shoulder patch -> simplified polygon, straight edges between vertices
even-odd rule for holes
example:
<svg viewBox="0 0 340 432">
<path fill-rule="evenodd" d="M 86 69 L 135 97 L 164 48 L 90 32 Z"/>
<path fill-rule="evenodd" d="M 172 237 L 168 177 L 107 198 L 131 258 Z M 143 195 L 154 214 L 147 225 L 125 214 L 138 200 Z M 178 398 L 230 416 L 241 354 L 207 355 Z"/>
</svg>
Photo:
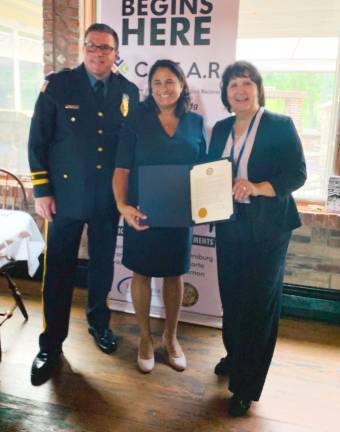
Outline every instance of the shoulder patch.
<svg viewBox="0 0 340 432">
<path fill-rule="evenodd" d="M 45 92 L 47 87 L 49 83 L 49 80 L 45 79 L 45 80 L 40 90 L 40 93 L 44 93 Z"/>
</svg>

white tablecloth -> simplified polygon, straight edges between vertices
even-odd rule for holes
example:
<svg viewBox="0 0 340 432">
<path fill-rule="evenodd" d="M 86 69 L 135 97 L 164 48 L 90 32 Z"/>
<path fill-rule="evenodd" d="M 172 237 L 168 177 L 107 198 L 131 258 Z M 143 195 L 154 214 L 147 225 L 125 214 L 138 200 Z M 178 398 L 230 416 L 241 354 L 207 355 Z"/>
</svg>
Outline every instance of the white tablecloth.
<svg viewBox="0 0 340 432">
<path fill-rule="evenodd" d="M 22 260 L 27 261 L 29 275 L 33 276 L 39 265 L 38 257 L 44 249 L 45 243 L 43 238 L 33 218 L 27 212 L 8 210 L 0 210 L 0 268 L 9 262 L 13 260 L 17 261 Z"/>
</svg>

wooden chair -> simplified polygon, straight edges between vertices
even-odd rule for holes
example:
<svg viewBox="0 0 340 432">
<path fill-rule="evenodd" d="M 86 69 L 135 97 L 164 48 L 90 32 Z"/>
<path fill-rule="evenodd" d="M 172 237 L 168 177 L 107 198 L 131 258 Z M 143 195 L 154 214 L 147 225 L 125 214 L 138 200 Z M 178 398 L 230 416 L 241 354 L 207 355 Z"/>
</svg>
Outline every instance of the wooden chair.
<svg viewBox="0 0 340 432">
<path fill-rule="evenodd" d="M 6 170 L 0 168 L 0 209 L 20 210 L 27 211 L 28 209 L 28 202 L 24 186 L 18 177 Z M 18 307 L 26 321 L 28 318 L 28 314 L 19 291 L 14 281 L 10 276 L 9 271 L 16 266 L 16 262 L 11 262 L 0 268 L 0 275 L 6 278 L 8 288 L 11 293 L 15 303 L 5 312 L 0 312 L 0 327 L 10 318 L 12 317 L 14 311 Z M 0 338 L 0 362 L 1 360 L 1 340 Z"/>
<path fill-rule="evenodd" d="M 28 201 L 25 189 L 20 179 L 12 173 L 0 168 L 0 209 L 4 209 L 21 210 L 28 211 Z"/>
</svg>

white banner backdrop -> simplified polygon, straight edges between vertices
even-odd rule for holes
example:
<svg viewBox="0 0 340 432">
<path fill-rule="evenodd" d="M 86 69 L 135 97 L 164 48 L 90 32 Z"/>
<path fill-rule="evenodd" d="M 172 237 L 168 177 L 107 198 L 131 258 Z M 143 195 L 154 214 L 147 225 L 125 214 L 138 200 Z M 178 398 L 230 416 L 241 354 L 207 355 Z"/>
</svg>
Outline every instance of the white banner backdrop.
<svg viewBox="0 0 340 432">
<path fill-rule="evenodd" d="M 114 0 L 98 0 L 97 5 L 97 21 L 109 24 L 117 31 L 120 39 L 120 56 L 117 66 L 119 70 L 139 87 L 142 100 L 147 93 L 147 75 L 150 66 L 158 59 L 167 58 L 180 63 L 187 77 L 192 99 L 192 110 L 204 115 L 208 136 L 216 121 L 226 116 L 226 111 L 221 104 L 219 87 L 221 75 L 225 66 L 234 61 L 235 57 L 239 0 Z M 185 277 L 185 293 L 181 316 L 181 320 L 216 326 L 220 326 L 221 309 L 218 291 L 214 234 L 209 232 L 209 226 L 199 226 L 194 229 L 191 269 Z M 122 247 L 122 227 L 118 237 L 115 261 L 115 275 L 109 299 L 110 308 L 127 311 L 132 311 L 130 292 L 131 273 L 121 265 Z M 163 316 L 163 304 L 161 298 L 161 280 L 153 280 L 152 309 L 153 316 Z"/>
<path fill-rule="evenodd" d="M 221 324 L 221 309 L 218 288 L 216 265 L 215 240 L 214 234 L 210 232 L 208 225 L 202 225 L 194 228 L 194 232 L 190 271 L 184 277 L 184 296 L 180 320 L 185 321 L 219 327 Z M 130 285 L 132 273 L 121 264 L 123 248 L 123 227 L 120 226 L 114 263 L 115 265 L 115 271 L 112 289 L 109 295 L 109 304 L 112 309 L 129 312 L 133 311 L 131 300 Z M 152 316 L 164 316 L 162 296 L 162 278 L 152 278 L 152 289 L 151 312 Z"/>
</svg>

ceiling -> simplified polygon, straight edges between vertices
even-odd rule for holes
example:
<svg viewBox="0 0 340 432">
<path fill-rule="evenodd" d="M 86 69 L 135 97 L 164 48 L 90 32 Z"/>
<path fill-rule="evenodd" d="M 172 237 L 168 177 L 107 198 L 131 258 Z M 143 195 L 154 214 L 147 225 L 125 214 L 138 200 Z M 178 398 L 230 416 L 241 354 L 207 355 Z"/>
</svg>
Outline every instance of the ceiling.
<svg viewBox="0 0 340 432">
<path fill-rule="evenodd" d="M 340 37 L 340 0 L 240 0 L 240 6 L 238 36 L 240 38 L 309 37 Z"/>
</svg>

